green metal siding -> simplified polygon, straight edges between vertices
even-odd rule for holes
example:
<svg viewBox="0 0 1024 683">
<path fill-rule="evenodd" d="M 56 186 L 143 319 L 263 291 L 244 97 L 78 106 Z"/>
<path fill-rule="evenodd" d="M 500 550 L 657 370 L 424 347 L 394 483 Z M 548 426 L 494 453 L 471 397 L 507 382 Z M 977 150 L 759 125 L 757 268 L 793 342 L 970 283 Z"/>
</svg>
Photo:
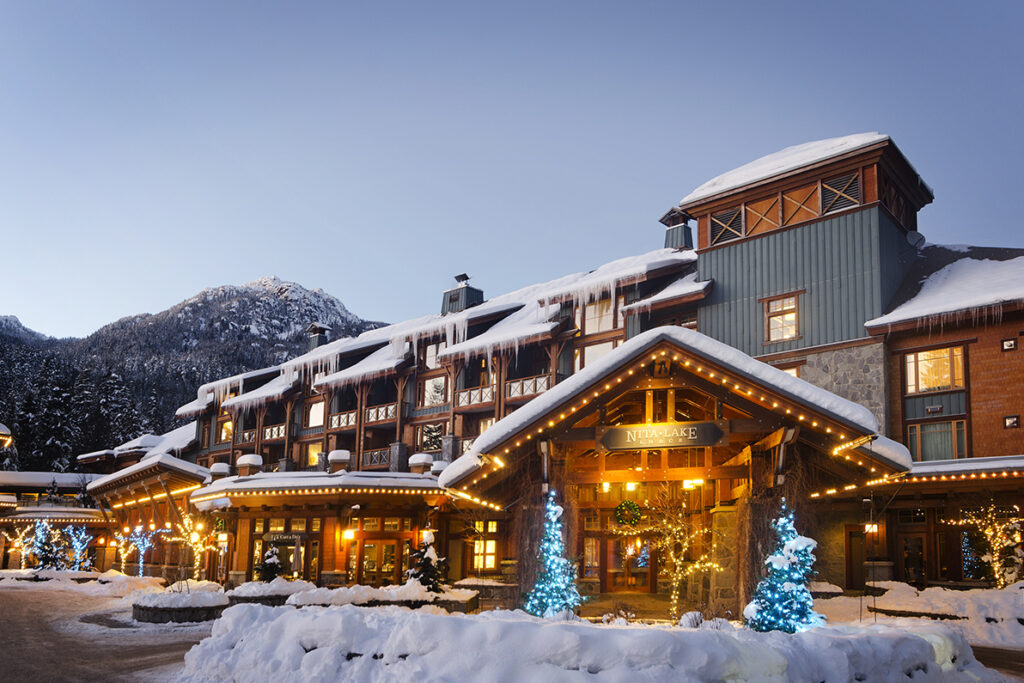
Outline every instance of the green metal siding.
<svg viewBox="0 0 1024 683">
<path fill-rule="evenodd" d="M 955 392 L 926 396 L 919 396 L 906 398 L 904 404 L 904 413 L 905 419 L 937 418 L 948 416 L 962 416 L 966 414 L 966 392 Z M 939 409 L 931 413 L 926 412 L 928 407 L 938 407 Z"/>
<path fill-rule="evenodd" d="M 857 339 L 865 337 L 864 322 L 882 314 L 903 276 L 900 260 L 906 243 L 901 231 L 875 207 L 721 247 L 701 254 L 698 263 L 699 280 L 715 279 L 715 285 L 709 298 L 699 309 L 698 330 L 754 356 Z M 757 300 L 805 289 L 799 298 L 799 339 L 765 345 L 763 303 Z"/>
</svg>

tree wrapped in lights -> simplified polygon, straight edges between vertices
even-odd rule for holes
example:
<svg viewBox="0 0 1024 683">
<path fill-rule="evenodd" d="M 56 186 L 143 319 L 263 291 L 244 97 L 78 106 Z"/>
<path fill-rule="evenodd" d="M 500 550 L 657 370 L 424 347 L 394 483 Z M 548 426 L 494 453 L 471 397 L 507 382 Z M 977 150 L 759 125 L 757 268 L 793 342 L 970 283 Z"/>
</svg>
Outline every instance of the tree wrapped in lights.
<svg viewBox="0 0 1024 683">
<path fill-rule="evenodd" d="M 69 525 L 63 529 L 63 534 L 70 552 L 70 569 L 77 571 L 87 570 L 91 566 L 91 562 L 88 558 L 87 554 L 88 544 L 94 538 L 88 534 L 85 526 L 75 526 Z"/>
<path fill-rule="evenodd" d="M 824 624 L 825 620 L 823 616 L 813 611 L 813 600 L 807 584 L 808 580 L 815 573 L 812 568 L 815 558 L 813 551 L 816 547 L 816 541 L 798 534 L 794 524 L 794 513 L 788 509 L 783 498 L 780 514 L 771 524 L 778 537 L 777 549 L 765 559 L 765 563 L 769 569 L 768 576 L 758 584 L 753 599 L 742 612 L 749 628 L 758 631 L 779 631 L 793 633 Z"/>
<path fill-rule="evenodd" d="M 424 531 L 422 541 L 416 550 L 411 553 L 413 565 L 407 572 L 408 577 L 416 580 L 430 592 L 441 594 L 444 590 L 442 585 L 446 577 L 448 568 L 446 558 L 438 558 L 434 545 L 434 536 L 432 531 Z"/>
<path fill-rule="evenodd" d="M 13 548 L 19 552 L 20 558 L 20 569 L 26 569 L 29 550 L 29 537 L 35 528 L 31 525 L 27 525 L 16 529 L 16 535 L 12 537 L 5 532 L 0 532 L 11 544 Z"/>
<path fill-rule="evenodd" d="M 180 513 L 180 521 L 175 524 L 177 535 L 167 539 L 176 542 L 181 542 L 189 547 L 192 558 L 192 580 L 199 580 L 201 571 L 203 557 L 206 552 L 212 550 L 217 550 L 218 546 L 211 540 L 212 535 L 204 531 L 204 523 L 198 520 L 188 511 Z"/>
<path fill-rule="evenodd" d="M 45 520 L 36 520 L 33 536 L 27 542 L 26 548 L 33 555 L 39 568 L 46 569 L 62 570 L 67 568 L 67 548 L 60 530 L 53 527 Z"/>
<path fill-rule="evenodd" d="M 582 599 L 576 586 L 576 567 L 565 555 L 565 547 L 562 529 L 563 508 L 555 503 L 556 494 L 553 490 L 548 493 L 545 509 L 545 520 L 544 531 L 539 550 L 539 560 L 540 569 L 534 586 L 526 599 L 524 607 L 527 612 L 546 618 L 573 612 L 580 606 Z"/>
<path fill-rule="evenodd" d="M 691 515 L 684 502 L 672 499 L 668 489 L 663 486 L 653 503 L 649 504 L 637 523 L 612 530 L 619 535 L 645 537 L 652 548 L 660 551 L 660 557 L 670 573 L 670 612 L 672 620 L 677 620 L 681 614 L 681 599 L 684 580 L 698 570 L 703 572 L 720 571 L 719 566 L 704 557 L 696 570 L 694 563 L 687 563 L 686 554 L 708 531 L 691 523 Z"/>
<path fill-rule="evenodd" d="M 154 545 L 156 537 L 160 534 L 167 533 L 167 529 L 157 529 L 151 523 L 148 529 L 142 525 L 138 525 L 132 529 L 124 527 L 124 535 L 119 534 L 115 535 L 118 550 L 121 555 L 121 565 L 123 574 L 128 555 L 133 551 L 138 553 L 138 569 L 137 576 L 144 577 L 144 556 Z"/>
<path fill-rule="evenodd" d="M 991 502 L 986 506 L 976 510 L 962 510 L 960 520 L 952 520 L 950 524 L 968 527 L 978 532 L 982 551 L 979 559 L 988 564 L 992 571 L 998 588 L 1004 588 L 1008 585 L 1024 578 L 1024 549 L 1020 546 L 1024 540 L 1024 520 L 1017 505 L 1001 507 Z"/>
</svg>

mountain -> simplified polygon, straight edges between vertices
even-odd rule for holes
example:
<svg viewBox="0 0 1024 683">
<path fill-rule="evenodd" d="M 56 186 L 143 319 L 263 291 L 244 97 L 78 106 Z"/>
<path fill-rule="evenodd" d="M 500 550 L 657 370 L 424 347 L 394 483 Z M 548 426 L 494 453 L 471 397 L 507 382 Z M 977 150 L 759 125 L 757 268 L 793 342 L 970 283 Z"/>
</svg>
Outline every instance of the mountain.
<svg viewBox="0 0 1024 683">
<path fill-rule="evenodd" d="M 315 321 L 331 328 L 330 338 L 355 335 L 383 324 L 362 319 L 347 310 L 340 300 L 320 289 L 310 289 L 271 276 L 238 286 L 231 285 L 209 288 L 163 312 L 126 317 L 105 326 L 83 339 L 52 339 L 28 329 L 12 316 L 0 316 L 0 422 L 13 427 L 18 454 L 0 454 L 0 465 L 26 470 L 73 467 L 73 455 L 116 445 L 144 431 L 163 432 L 174 426 L 175 408 L 194 398 L 198 385 L 217 378 L 280 363 L 309 349 L 305 328 Z"/>
</svg>

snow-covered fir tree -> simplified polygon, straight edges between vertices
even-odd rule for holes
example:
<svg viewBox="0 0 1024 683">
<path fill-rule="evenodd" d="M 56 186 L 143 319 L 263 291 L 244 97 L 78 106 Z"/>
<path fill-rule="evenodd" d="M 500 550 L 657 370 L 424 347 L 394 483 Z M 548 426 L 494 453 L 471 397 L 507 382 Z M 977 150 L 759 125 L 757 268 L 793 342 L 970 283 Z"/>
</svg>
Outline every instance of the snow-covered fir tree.
<svg viewBox="0 0 1024 683">
<path fill-rule="evenodd" d="M 135 405 L 134 400 L 127 386 L 118 373 L 109 373 L 102 382 L 100 392 L 100 411 L 105 420 L 108 432 L 106 442 L 115 445 L 128 441 L 142 434 L 140 417 Z"/>
<path fill-rule="evenodd" d="M 776 550 L 766 558 L 765 564 L 768 568 L 768 576 L 758 584 L 753 599 L 744 609 L 743 615 L 748 626 L 755 631 L 779 631 L 793 633 L 824 624 L 824 617 L 813 610 L 813 599 L 808 587 L 808 581 L 815 573 L 812 568 L 815 558 L 813 552 L 817 544 L 813 539 L 798 534 L 795 528 L 794 515 L 783 499 L 779 517 L 774 520 L 771 525 L 777 537 Z"/>
<path fill-rule="evenodd" d="M 67 548 L 63 536 L 59 530 L 52 527 L 46 520 L 40 520 L 35 523 L 34 534 L 29 538 L 26 549 L 34 558 L 39 568 L 48 569 L 62 570 L 67 568 Z"/>
<path fill-rule="evenodd" d="M 434 545 L 434 534 L 430 531 L 424 531 L 423 539 L 416 550 L 412 552 L 413 567 L 407 571 L 407 576 L 416 580 L 430 592 L 440 593 L 444 591 L 443 584 L 446 578 L 448 569 L 446 558 L 438 558 Z"/>
<path fill-rule="evenodd" d="M 548 493 L 546 502 L 544 531 L 538 554 L 538 574 L 533 588 L 526 598 L 524 608 L 529 613 L 547 618 L 574 612 L 580 605 L 582 600 L 576 585 L 576 567 L 565 555 L 565 547 L 562 529 L 563 508 L 555 503 L 556 495 L 553 490 Z"/>
<path fill-rule="evenodd" d="M 285 569 L 279 557 L 279 551 L 277 546 L 273 545 L 264 553 L 262 562 L 256 566 L 259 581 L 265 582 L 269 582 L 285 573 Z"/>
</svg>

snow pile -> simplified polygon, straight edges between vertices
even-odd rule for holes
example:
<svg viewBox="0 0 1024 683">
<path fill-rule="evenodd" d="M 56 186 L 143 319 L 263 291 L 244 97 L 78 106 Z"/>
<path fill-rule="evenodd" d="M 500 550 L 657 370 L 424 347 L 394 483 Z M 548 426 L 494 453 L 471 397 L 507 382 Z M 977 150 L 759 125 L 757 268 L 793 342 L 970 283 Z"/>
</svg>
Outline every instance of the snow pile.
<svg viewBox="0 0 1024 683">
<path fill-rule="evenodd" d="M 317 605 L 358 605 L 373 602 L 432 602 L 436 599 L 459 601 L 469 600 L 476 595 L 475 591 L 460 589 L 450 589 L 440 594 L 430 592 L 415 579 L 410 579 L 404 584 L 377 588 L 363 585 L 356 585 L 331 589 L 327 588 L 317 588 L 292 595 L 287 601 L 287 604 L 296 606 Z"/>
<path fill-rule="evenodd" d="M 866 322 L 865 326 L 869 328 L 894 324 L 921 318 L 929 319 L 930 323 L 957 322 L 966 315 L 993 315 L 997 320 L 1003 303 L 1024 299 L 1024 257 L 1002 261 L 964 258 L 942 268 L 925 279 L 917 295 L 885 315 Z"/>
<path fill-rule="evenodd" d="M 680 681 L 739 680 L 774 681 L 971 681 L 1000 679 L 976 662 L 968 645 L 956 631 L 940 625 L 924 625 L 910 630 L 879 627 L 820 628 L 794 635 L 737 630 L 691 629 L 545 621 L 522 613 L 498 611 L 475 615 L 440 615 L 426 610 L 362 609 L 351 606 L 289 610 L 245 603 L 228 608 L 213 626 L 212 635 L 188 652 L 180 681 L 187 683 L 210 681 L 346 680 L 375 681 L 446 680 L 531 681 L 676 680 Z"/>
<path fill-rule="evenodd" d="M 889 137 L 876 132 L 869 132 L 815 141 L 792 146 L 760 158 L 709 180 L 694 190 L 680 201 L 681 206 L 701 200 L 729 190 L 735 189 L 862 148 L 889 139 Z"/>
<path fill-rule="evenodd" d="M 158 577 L 145 577 L 129 576 L 112 569 L 103 573 L 87 572 L 39 571 L 40 575 L 46 577 L 46 581 L 36 581 L 22 580 L 37 573 L 37 570 L 5 570 L 0 573 L 0 585 L 4 588 L 32 588 L 48 590 L 66 590 L 99 597 L 122 597 L 151 592 L 159 592 L 163 590 L 164 580 Z M 76 579 L 89 578 L 94 580 L 79 583 Z"/>
<path fill-rule="evenodd" d="M 141 595 L 133 596 L 132 601 L 133 605 L 146 607 L 169 608 L 212 607 L 227 605 L 229 601 L 226 593 L 203 590 L 190 592 L 180 591 L 168 591 L 156 593 L 146 593 Z"/>
<path fill-rule="evenodd" d="M 278 577 L 269 582 L 254 581 L 245 583 L 227 592 L 228 597 L 258 597 L 267 596 L 290 595 L 316 589 L 315 583 L 300 580 L 290 581 L 281 577 Z"/>
<path fill-rule="evenodd" d="M 222 591 L 222 586 L 216 582 L 203 580 L 183 580 L 173 584 L 166 589 L 167 592 L 218 592 Z"/>
<path fill-rule="evenodd" d="M 841 594 L 844 592 L 843 588 L 831 583 L 822 581 L 810 581 L 808 584 L 808 588 L 812 593 L 823 594 Z"/>
</svg>

